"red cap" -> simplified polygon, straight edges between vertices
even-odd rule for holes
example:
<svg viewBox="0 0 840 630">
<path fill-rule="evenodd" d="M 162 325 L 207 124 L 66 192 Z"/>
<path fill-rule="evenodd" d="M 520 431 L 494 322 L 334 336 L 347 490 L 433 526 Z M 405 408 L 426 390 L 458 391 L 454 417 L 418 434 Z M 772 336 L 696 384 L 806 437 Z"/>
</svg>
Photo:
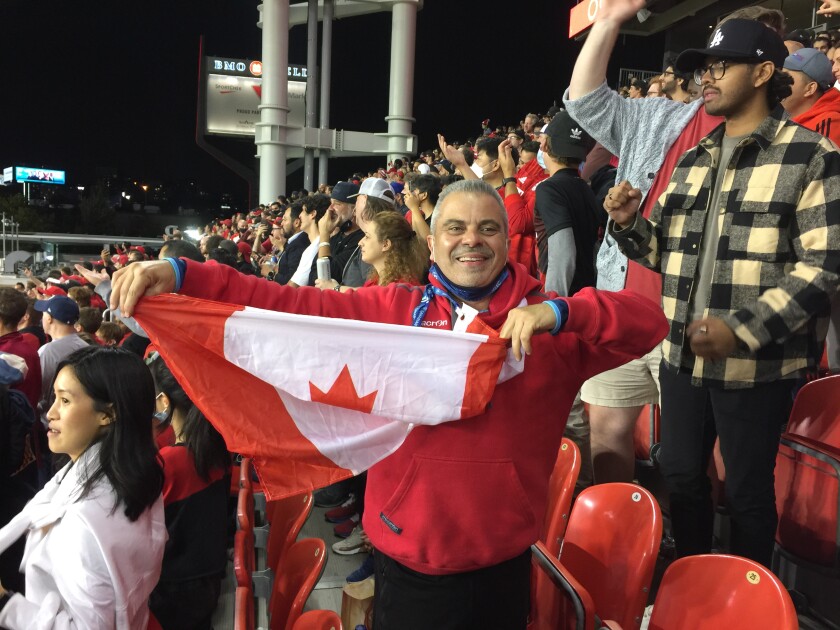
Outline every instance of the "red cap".
<svg viewBox="0 0 840 630">
<path fill-rule="evenodd" d="M 44 289 L 38 288 L 37 291 L 43 295 L 54 296 L 60 295 L 61 296 L 65 296 L 67 295 L 65 290 L 59 287 L 52 285 L 53 286 L 48 286 Z"/>
<path fill-rule="evenodd" d="M 237 244 L 237 248 L 244 257 L 249 257 L 252 252 L 252 248 L 247 242 L 240 240 Z"/>
</svg>

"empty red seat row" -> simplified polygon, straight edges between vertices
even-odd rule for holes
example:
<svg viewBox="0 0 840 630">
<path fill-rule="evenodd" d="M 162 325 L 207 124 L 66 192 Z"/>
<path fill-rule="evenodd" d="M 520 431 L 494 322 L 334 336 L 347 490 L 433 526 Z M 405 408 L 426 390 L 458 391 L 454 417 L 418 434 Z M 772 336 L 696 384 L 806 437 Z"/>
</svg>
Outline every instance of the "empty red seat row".
<svg viewBox="0 0 840 630">
<path fill-rule="evenodd" d="M 311 492 L 267 503 L 265 513 L 266 524 L 256 527 L 255 505 L 253 487 L 250 482 L 249 463 L 247 459 L 242 459 L 242 481 L 237 500 L 237 531 L 234 538 L 234 572 L 237 584 L 236 617 L 237 628 L 253 628 L 255 597 L 268 600 L 269 627 L 273 630 L 290 630 L 302 613 L 305 603 L 321 576 L 326 562 L 326 547 L 323 540 L 311 538 L 295 541 L 312 508 L 313 502 Z M 266 571 L 256 571 L 256 548 L 260 546 L 266 550 Z"/>
<path fill-rule="evenodd" d="M 701 555 L 678 559 L 666 570 L 659 588 L 647 630 L 717 630 L 734 626 L 740 630 L 797 630 L 799 626 L 795 608 L 786 590 L 776 576 L 763 566 L 745 558 L 726 555 Z M 602 629 L 623 630 L 639 627 L 641 619 L 632 619 L 627 626 L 611 619 L 603 619 L 597 614 L 598 606 L 585 588 L 570 576 L 558 559 L 550 555 L 542 544 L 538 543 L 532 549 L 535 560 L 551 576 L 558 588 L 566 593 L 569 604 L 576 612 L 571 625 L 553 626 L 557 628 L 575 627 L 580 630 Z"/>
</svg>

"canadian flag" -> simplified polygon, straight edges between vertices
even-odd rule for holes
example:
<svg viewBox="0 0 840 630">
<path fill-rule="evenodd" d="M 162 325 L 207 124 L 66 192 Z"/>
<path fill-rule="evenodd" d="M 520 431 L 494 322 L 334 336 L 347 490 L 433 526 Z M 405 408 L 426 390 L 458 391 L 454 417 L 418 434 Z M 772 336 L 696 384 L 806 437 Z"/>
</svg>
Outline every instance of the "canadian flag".
<svg viewBox="0 0 840 630">
<path fill-rule="evenodd" d="M 222 434 L 229 450 L 251 456 L 269 500 L 324 486 L 363 471 L 398 449 L 415 424 L 433 425 L 477 415 L 485 410 L 498 380 L 506 380 L 521 369 L 502 369 L 507 353 L 505 342 L 478 319 L 467 333 L 275 312 L 170 294 L 144 299 L 134 314 L 186 392 Z"/>
</svg>

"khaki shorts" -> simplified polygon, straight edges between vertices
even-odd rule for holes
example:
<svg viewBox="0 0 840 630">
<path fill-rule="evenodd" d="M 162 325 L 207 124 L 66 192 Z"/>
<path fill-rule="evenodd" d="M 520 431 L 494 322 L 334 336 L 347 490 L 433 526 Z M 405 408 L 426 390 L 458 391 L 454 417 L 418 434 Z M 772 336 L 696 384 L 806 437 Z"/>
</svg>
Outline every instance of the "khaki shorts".
<svg viewBox="0 0 840 630">
<path fill-rule="evenodd" d="M 594 405 L 618 408 L 640 406 L 647 404 L 659 404 L 660 397 L 659 384 L 659 369 L 662 358 L 662 343 L 639 359 L 633 360 L 617 368 L 599 374 L 586 381 L 581 388 L 581 397 L 584 402 Z"/>
</svg>

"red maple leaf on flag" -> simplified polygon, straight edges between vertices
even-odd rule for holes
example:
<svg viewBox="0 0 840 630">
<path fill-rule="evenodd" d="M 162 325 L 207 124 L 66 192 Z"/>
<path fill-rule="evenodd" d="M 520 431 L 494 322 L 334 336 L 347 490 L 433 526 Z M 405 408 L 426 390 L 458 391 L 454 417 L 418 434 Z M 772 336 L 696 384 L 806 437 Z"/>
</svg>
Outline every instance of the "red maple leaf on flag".
<svg viewBox="0 0 840 630">
<path fill-rule="evenodd" d="M 378 390 L 372 392 L 363 397 L 359 396 L 349 371 L 349 367 L 345 365 L 331 387 L 326 393 L 321 390 L 310 381 L 310 394 L 312 402 L 317 402 L 358 411 L 371 414 Z"/>
</svg>

